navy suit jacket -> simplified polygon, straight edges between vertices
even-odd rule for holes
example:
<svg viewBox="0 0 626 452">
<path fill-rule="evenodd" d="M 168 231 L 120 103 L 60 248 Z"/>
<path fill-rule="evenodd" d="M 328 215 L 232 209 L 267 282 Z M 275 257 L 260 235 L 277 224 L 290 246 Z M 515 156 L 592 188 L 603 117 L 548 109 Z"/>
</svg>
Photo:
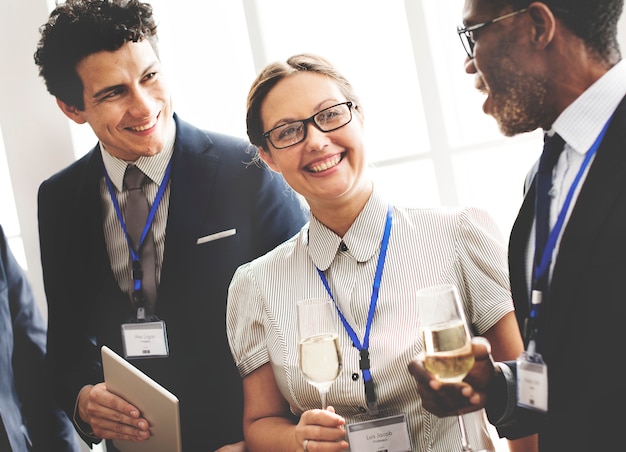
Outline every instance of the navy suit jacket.
<svg viewBox="0 0 626 452">
<path fill-rule="evenodd" d="M 176 395 L 180 401 L 183 447 L 187 450 L 213 450 L 225 444 L 242 440 L 242 387 L 227 341 L 225 316 L 228 286 L 236 267 L 267 252 L 296 233 L 308 219 L 308 212 L 282 178 L 264 166 L 250 164 L 249 143 L 243 140 L 197 129 L 175 116 L 177 127 L 172 166 L 170 198 L 162 269 L 155 314 L 165 322 L 169 341 L 169 357 L 135 360 L 131 362 Z M 44 279 L 49 311 L 49 349 L 57 393 L 66 412 L 72 416 L 80 387 L 103 381 L 99 348 L 104 344 L 123 355 L 120 329 L 133 315 L 128 295 L 121 292 L 112 272 L 105 244 L 100 187 L 104 166 L 97 146 L 85 156 L 41 184 L 38 197 L 40 242 Z M 197 245 L 198 238 L 234 228 L 237 234 Z M 94 440 L 82 435 L 87 443 Z"/>
<path fill-rule="evenodd" d="M 68 452 L 79 450 L 74 429 L 64 412 L 50 404 L 54 400 L 44 372 L 46 345 L 46 323 L 37 306 L 33 293 L 24 273 L 12 254 L 0 225 L 0 430 L 4 429 L 13 452 L 39 451 Z"/>
<path fill-rule="evenodd" d="M 547 301 L 543 309 L 541 353 L 548 366 L 549 391 L 548 416 L 543 416 L 530 411 L 519 410 L 514 431 L 527 432 L 537 429 L 540 433 L 540 450 L 545 451 L 611 450 L 623 441 L 623 417 L 616 413 L 626 405 L 626 392 L 621 385 L 619 366 L 626 347 L 624 328 L 626 311 L 626 98 L 619 105 L 587 175 L 564 231 L 555 263 Z M 529 296 L 527 284 L 525 252 L 534 216 L 534 183 L 526 196 L 511 233 L 509 248 L 510 277 L 517 318 L 520 328 L 529 312 Z"/>
</svg>

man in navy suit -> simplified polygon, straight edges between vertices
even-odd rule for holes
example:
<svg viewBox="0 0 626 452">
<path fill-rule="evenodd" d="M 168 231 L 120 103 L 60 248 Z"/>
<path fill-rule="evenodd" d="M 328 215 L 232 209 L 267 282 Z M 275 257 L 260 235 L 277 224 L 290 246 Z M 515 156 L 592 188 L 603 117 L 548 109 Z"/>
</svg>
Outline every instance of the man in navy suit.
<svg viewBox="0 0 626 452">
<path fill-rule="evenodd" d="M 538 165 L 531 169 L 525 184 L 525 197 L 511 234 L 509 246 L 510 277 L 517 318 L 527 344 L 527 353 L 516 362 L 493 364 L 484 342 L 475 345 L 477 364 L 464 384 L 455 387 L 434 381 L 417 360 L 410 365 L 428 409 L 441 416 L 485 406 L 490 419 L 509 439 L 538 431 L 540 451 L 611 451 L 623 444 L 623 417 L 618 414 L 626 404 L 626 392 L 620 386 L 619 364 L 625 348 L 626 288 L 626 62 L 622 61 L 617 39 L 617 25 L 623 10 L 623 0 L 465 0 L 464 25 L 458 31 L 468 54 L 465 70 L 476 77 L 476 86 L 488 95 L 482 109 L 496 119 L 502 132 L 508 136 L 542 128 L 549 143 L 561 139 L 561 152 L 553 169 L 545 171 L 553 176 L 551 188 L 543 196 L 538 188 Z M 536 219 L 537 206 L 545 202 L 551 203 L 546 228 L 549 234 L 545 245 L 535 239 L 542 223 Z"/>
<path fill-rule="evenodd" d="M 309 216 L 294 193 L 265 167 L 253 162 L 247 141 L 197 129 L 173 113 L 172 101 L 158 55 L 156 26 L 150 5 L 136 0 L 70 0 L 56 7 L 43 27 L 35 58 L 42 77 L 63 113 L 78 124 L 88 123 L 100 141 L 88 154 L 42 183 L 38 196 L 40 244 L 45 287 L 49 309 L 49 355 L 57 397 L 88 445 L 104 439 L 144 440 L 150 436 L 148 423 L 133 405 L 107 391 L 102 376 L 100 349 L 105 343 L 178 397 L 180 401 L 183 448 L 189 451 L 222 449 L 242 452 L 242 385 L 230 355 L 225 328 L 226 290 L 236 267 L 264 253 L 298 232 Z M 124 208 L 129 196 L 123 182 L 126 169 L 134 165 L 149 178 L 142 189 L 149 199 L 151 218 L 146 222 L 154 243 L 156 300 L 148 299 L 147 259 L 136 256 L 149 239 L 137 250 L 127 239 Z M 147 348 L 136 337 L 151 338 Z"/>
<path fill-rule="evenodd" d="M 0 451 L 25 452 L 29 451 L 74 452 L 79 450 L 74 430 L 65 413 L 57 407 L 53 406 L 53 397 L 44 373 L 46 346 L 46 323 L 37 305 L 30 285 L 23 271 L 11 252 L 2 227 L 0 225 Z"/>
</svg>

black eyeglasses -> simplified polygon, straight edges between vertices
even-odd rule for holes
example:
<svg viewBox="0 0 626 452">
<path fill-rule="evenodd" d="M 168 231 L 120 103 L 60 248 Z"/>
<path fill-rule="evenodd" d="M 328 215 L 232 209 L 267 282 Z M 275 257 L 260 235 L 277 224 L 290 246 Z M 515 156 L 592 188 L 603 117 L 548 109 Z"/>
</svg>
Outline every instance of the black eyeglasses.
<svg viewBox="0 0 626 452">
<path fill-rule="evenodd" d="M 463 46 L 470 60 L 474 58 L 474 46 L 475 44 L 474 33 L 478 30 L 500 21 L 517 15 L 527 11 L 527 7 L 520 10 L 508 13 L 485 22 L 466 27 L 457 26 L 457 31 Z"/>
<path fill-rule="evenodd" d="M 317 129 L 323 132 L 330 132 L 338 129 L 348 124 L 352 118 L 352 102 L 348 101 L 324 109 L 316 113 L 309 118 L 280 125 L 264 133 L 263 136 L 268 139 L 275 149 L 283 149 L 297 144 L 305 140 L 307 132 L 307 127 L 308 123 L 313 123 Z"/>
</svg>

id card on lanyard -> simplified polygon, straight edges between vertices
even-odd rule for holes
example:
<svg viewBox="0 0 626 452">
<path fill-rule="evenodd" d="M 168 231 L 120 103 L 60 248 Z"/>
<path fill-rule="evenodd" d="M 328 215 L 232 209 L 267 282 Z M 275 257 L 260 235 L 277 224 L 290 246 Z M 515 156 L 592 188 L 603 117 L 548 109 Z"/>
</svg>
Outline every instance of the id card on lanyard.
<svg viewBox="0 0 626 452">
<path fill-rule="evenodd" d="M 136 317 L 129 322 L 121 325 L 122 342 L 124 351 L 124 357 L 128 359 L 143 358 L 168 357 L 169 351 L 167 335 L 165 322 L 153 315 L 146 319 L 146 308 L 142 290 L 141 271 L 137 271 L 136 267 L 140 268 L 139 257 L 139 250 L 153 222 L 158 207 L 163 197 L 170 176 L 172 161 L 169 161 L 154 202 L 150 209 L 146 224 L 142 233 L 140 243 L 137 250 L 133 248 L 120 207 L 117 200 L 111 180 L 105 167 L 104 171 L 105 180 L 114 208 L 127 242 L 133 265 L 133 291 L 131 302 L 132 306 L 136 311 Z"/>
<path fill-rule="evenodd" d="M 549 273 L 557 241 L 560 235 L 573 197 L 582 177 L 599 147 L 612 119 L 609 119 L 587 153 L 568 192 L 555 224 L 548 236 L 547 242 L 543 250 L 535 249 L 535 264 L 533 268 L 533 285 L 531 295 L 531 309 L 525 325 L 524 331 L 527 348 L 517 360 L 517 388 L 518 406 L 542 412 L 548 412 L 548 368 L 541 355 L 537 349 L 541 347 L 542 332 L 540 328 L 540 319 L 547 296 L 549 284 Z"/>
<path fill-rule="evenodd" d="M 146 358 L 169 357 L 169 352 L 165 322 L 159 320 L 157 321 L 130 323 L 122 324 L 121 328 L 123 349 L 125 358 L 129 359 Z"/>
<path fill-rule="evenodd" d="M 382 416 L 372 419 L 351 423 L 346 426 L 347 434 L 351 451 L 368 452 L 411 452 L 412 450 L 408 426 L 405 414 L 398 414 Z"/>
<path fill-rule="evenodd" d="M 360 351 L 360 367 L 363 375 L 368 412 L 364 421 L 352 423 L 346 426 L 351 450 L 367 452 L 411 452 L 410 439 L 405 413 L 391 414 L 379 410 L 373 379 L 370 371 L 369 338 L 377 302 L 392 224 L 392 207 L 389 205 L 373 286 L 363 344 L 335 302 L 336 310 L 353 344 Z M 318 268 L 318 273 L 331 299 L 335 301 L 329 284 L 323 272 Z"/>
</svg>

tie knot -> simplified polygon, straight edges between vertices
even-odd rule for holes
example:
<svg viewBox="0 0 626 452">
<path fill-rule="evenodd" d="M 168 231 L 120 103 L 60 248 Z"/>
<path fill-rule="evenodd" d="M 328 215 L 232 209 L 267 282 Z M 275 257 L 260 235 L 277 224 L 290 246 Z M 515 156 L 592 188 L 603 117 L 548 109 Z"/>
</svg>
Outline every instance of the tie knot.
<svg viewBox="0 0 626 452">
<path fill-rule="evenodd" d="M 564 148 L 565 141 L 557 134 L 550 136 L 545 133 L 544 140 L 544 147 L 540 158 L 538 171 L 542 172 L 545 171 L 551 171 L 555 165 L 561 152 Z"/>
<path fill-rule="evenodd" d="M 141 188 L 144 182 L 146 175 L 135 165 L 128 165 L 124 177 L 124 185 L 127 190 L 137 189 Z"/>
</svg>

